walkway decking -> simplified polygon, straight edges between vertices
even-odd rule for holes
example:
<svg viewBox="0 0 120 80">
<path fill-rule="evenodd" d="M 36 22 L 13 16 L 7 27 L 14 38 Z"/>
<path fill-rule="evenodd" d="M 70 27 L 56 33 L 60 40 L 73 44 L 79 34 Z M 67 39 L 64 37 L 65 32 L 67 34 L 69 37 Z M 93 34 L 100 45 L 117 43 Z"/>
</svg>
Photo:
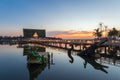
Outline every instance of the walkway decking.
<svg viewBox="0 0 120 80">
<path fill-rule="evenodd" d="M 55 47 L 58 47 L 68 49 L 70 48 L 70 45 L 73 45 L 74 47 L 79 46 L 81 51 L 83 49 L 85 48 L 83 47 L 88 47 L 95 42 L 100 42 L 100 40 L 90 39 L 78 39 L 80 40 L 76 39 L 66 39 L 58 40 L 44 39 L 26 39 L 22 40 L 22 43 L 33 43 L 47 45 Z M 103 47 L 108 47 L 109 46 L 114 47 L 118 47 L 120 50 L 120 41 L 116 41 L 110 40 L 108 41 L 104 44 L 100 46 Z"/>
</svg>

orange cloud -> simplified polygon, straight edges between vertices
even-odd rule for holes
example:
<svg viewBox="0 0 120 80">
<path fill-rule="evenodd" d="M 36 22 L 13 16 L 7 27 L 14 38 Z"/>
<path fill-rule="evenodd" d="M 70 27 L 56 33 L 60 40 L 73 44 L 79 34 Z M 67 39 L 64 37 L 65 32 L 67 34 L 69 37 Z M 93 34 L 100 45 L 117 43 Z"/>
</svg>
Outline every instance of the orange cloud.
<svg viewBox="0 0 120 80">
<path fill-rule="evenodd" d="M 93 38 L 94 37 L 92 33 L 94 32 L 88 31 L 90 32 L 86 31 L 82 31 L 70 32 L 69 31 L 65 33 L 61 33 L 54 36 L 56 37 L 63 38 Z"/>
</svg>

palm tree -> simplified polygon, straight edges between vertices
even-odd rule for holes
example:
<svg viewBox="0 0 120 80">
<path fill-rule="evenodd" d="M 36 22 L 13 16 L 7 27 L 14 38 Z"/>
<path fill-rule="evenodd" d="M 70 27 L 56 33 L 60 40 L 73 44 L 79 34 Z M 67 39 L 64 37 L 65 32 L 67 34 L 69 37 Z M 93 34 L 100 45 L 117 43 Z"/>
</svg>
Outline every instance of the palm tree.
<svg viewBox="0 0 120 80">
<path fill-rule="evenodd" d="M 110 37 L 114 37 L 119 35 L 119 31 L 115 28 L 114 28 L 108 32 L 108 36 Z"/>
<path fill-rule="evenodd" d="M 94 29 L 93 35 L 98 38 L 101 38 L 102 34 L 102 31 L 98 28 L 96 29 Z"/>
</svg>

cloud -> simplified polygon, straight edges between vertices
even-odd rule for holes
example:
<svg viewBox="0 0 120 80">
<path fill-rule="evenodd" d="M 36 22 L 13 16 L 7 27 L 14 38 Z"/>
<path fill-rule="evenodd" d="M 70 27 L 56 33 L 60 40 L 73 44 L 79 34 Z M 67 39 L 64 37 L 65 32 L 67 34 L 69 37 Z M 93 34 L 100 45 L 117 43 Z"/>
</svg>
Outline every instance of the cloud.
<svg viewBox="0 0 120 80">
<path fill-rule="evenodd" d="M 47 33 L 47 36 L 53 37 L 66 38 L 93 38 L 94 37 L 92 33 L 94 32 L 90 31 L 80 31 L 71 30 L 67 31 L 52 31 Z"/>
<path fill-rule="evenodd" d="M 51 37 L 55 37 L 56 35 L 63 34 L 67 34 L 69 32 L 65 31 L 49 31 L 48 33 L 47 31 L 47 36 Z"/>
</svg>

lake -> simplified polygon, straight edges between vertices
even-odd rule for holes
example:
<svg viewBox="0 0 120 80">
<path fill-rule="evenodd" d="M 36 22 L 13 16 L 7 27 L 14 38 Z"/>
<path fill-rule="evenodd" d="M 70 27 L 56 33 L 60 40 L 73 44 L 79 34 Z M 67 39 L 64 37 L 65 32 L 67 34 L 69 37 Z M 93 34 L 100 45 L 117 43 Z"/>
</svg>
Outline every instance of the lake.
<svg viewBox="0 0 120 80">
<path fill-rule="evenodd" d="M 39 45 L 40 50 L 47 52 L 52 56 L 50 59 L 49 63 L 43 64 L 29 64 L 28 61 L 28 56 L 25 49 L 26 48 L 20 47 L 17 45 L 9 45 L 3 44 L 5 45 L 0 45 L 0 80 L 120 80 L 120 75 L 119 77 L 120 72 L 120 68 L 119 63 L 120 65 L 120 60 L 114 60 L 114 58 L 111 59 L 102 57 L 101 59 L 93 60 L 92 60 L 88 58 L 81 57 L 76 55 L 78 53 L 76 52 L 71 51 L 72 55 L 71 57 L 68 53 L 70 53 L 69 51 L 61 49 L 49 47 Z M 33 45 L 31 46 L 35 46 L 37 45 Z"/>
</svg>

